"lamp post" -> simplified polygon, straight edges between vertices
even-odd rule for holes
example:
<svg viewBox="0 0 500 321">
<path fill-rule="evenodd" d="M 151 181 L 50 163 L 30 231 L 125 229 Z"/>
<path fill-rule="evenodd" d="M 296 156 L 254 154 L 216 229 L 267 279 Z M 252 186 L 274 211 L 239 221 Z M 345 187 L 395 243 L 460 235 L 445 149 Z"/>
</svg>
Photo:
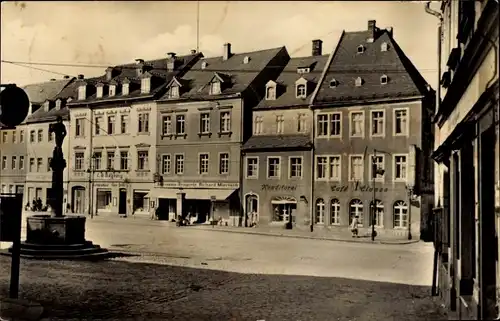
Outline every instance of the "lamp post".
<svg viewBox="0 0 500 321">
<path fill-rule="evenodd" d="M 376 208 L 376 187 L 375 189 L 376 179 L 377 175 L 384 175 L 385 171 L 384 169 L 378 167 L 377 162 L 377 150 L 374 150 L 374 153 L 372 157 L 372 186 L 373 190 L 372 211 L 371 223 L 372 225 L 371 240 L 374 241 L 375 239 L 376 233 L 375 229 L 376 215 L 377 206 Z"/>
<path fill-rule="evenodd" d="M 92 220 L 93 218 L 93 209 L 92 211 L 93 205 L 93 175 L 95 171 L 95 161 L 96 157 L 95 153 L 92 153 L 90 160 L 89 169 L 88 167 L 87 171 L 89 174 L 89 208 L 88 213 Z"/>
<path fill-rule="evenodd" d="M 409 185 L 407 186 L 408 196 L 408 240 L 412 240 L 411 225 L 411 209 L 412 205 L 411 203 L 413 195 L 412 196 L 413 190 L 413 186 Z"/>
</svg>

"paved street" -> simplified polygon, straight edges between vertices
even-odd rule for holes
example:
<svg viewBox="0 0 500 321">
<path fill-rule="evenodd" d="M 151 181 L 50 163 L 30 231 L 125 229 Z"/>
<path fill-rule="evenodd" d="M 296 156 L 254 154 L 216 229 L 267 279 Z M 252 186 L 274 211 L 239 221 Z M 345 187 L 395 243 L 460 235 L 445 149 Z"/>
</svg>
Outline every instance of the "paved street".
<svg viewBox="0 0 500 321">
<path fill-rule="evenodd" d="M 167 320 L 412 320 L 420 319 L 431 320 L 442 319 L 437 303 L 430 296 L 432 248 L 428 244 L 388 245 L 338 242 L 228 233 L 187 228 L 169 227 L 160 222 L 123 220 L 107 221 L 96 219 L 87 224 L 87 238 L 102 246 L 143 253 L 139 255 L 98 263 L 80 262 L 55 262 L 22 260 L 21 297 L 39 302 L 46 307 L 50 318 L 109 318 L 122 319 L 127 317 L 156 318 Z M 0 257 L 0 296 L 8 295 L 9 257 Z"/>
</svg>

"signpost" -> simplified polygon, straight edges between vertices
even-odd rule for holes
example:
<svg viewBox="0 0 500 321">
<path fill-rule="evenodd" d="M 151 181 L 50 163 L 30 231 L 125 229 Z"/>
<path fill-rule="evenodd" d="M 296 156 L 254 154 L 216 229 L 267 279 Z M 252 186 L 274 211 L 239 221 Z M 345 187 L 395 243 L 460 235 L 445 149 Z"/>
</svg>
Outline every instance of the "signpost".
<svg viewBox="0 0 500 321">
<path fill-rule="evenodd" d="M 22 208 L 23 194 L 16 194 L 2 193 L 0 196 L 0 242 L 11 242 L 13 243 L 11 251 L 11 273 L 9 297 L 17 300 L 19 291 L 20 258 Z"/>
</svg>

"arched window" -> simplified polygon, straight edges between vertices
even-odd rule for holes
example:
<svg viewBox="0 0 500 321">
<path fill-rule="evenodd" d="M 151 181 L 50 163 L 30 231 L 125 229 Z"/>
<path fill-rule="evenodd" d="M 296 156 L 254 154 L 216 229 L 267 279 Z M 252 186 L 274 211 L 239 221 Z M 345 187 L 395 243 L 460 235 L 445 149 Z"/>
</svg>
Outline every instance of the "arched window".
<svg viewBox="0 0 500 321">
<path fill-rule="evenodd" d="M 340 201 L 337 199 L 332 199 L 331 202 L 330 206 L 331 210 L 331 225 L 340 224 Z"/>
<path fill-rule="evenodd" d="M 362 85 L 363 83 L 363 81 L 361 77 L 357 77 L 355 80 L 355 86 L 359 86 L 358 87 Z"/>
<path fill-rule="evenodd" d="M 381 200 L 376 200 L 375 203 L 376 204 L 375 209 L 375 214 L 374 221 L 375 226 L 383 226 L 384 208 L 384 206 Z M 370 202 L 370 207 L 372 210 L 373 212 L 373 201 Z"/>
<path fill-rule="evenodd" d="M 408 207 L 405 201 L 397 201 L 394 203 L 393 212 L 394 228 L 406 228 L 408 225 Z"/>
<path fill-rule="evenodd" d="M 272 100 L 276 99 L 276 90 L 274 86 L 270 86 L 268 87 L 267 88 L 266 95 L 266 99 L 268 100 Z"/>
<path fill-rule="evenodd" d="M 307 94 L 306 93 L 306 85 L 304 84 L 298 84 L 296 87 L 296 97 L 299 98 L 306 98 Z"/>
<path fill-rule="evenodd" d="M 325 205 L 324 200 L 320 198 L 321 199 L 317 199 L 316 204 L 315 218 L 316 224 L 324 224 L 325 209 Z"/>
<path fill-rule="evenodd" d="M 358 216 L 358 221 L 360 226 L 362 226 L 363 222 L 363 204 L 361 200 L 357 199 L 352 199 L 349 205 L 350 219 L 349 224 L 351 224 L 353 219 L 357 214 Z"/>
</svg>

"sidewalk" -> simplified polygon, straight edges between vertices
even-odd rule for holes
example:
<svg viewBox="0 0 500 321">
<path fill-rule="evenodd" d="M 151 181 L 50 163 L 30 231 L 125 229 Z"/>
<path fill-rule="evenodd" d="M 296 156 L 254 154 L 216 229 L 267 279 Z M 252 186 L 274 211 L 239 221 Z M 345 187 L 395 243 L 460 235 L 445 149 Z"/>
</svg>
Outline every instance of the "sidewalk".
<svg viewBox="0 0 500 321">
<path fill-rule="evenodd" d="M 250 228 L 251 227 L 217 226 L 213 226 L 206 224 L 193 225 L 182 227 L 176 227 L 175 222 L 152 220 L 148 217 L 144 216 L 129 217 L 123 218 L 107 216 L 98 216 L 86 221 L 92 224 L 102 222 L 112 222 L 118 224 L 130 224 L 148 226 L 164 226 L 170 228 L 194 229 L 201 230 L 219 232 L 247 234 L 280 237 L 285 237 L 347 242 L 387 244 L 410 244 L 419 242 L 420 240 L 415 238 L 409 241 L 406 236 L 398 236 L 379 233 L 373 242 L 371 239 L 371 229 L 365 228 L 360 229 L 359 237 L 353 238 L 348 227 L 315 227 L 312 233 L 308 227 L 295 228 L 291 230 L 287 230 L 280 226 L 262 226 Z"/>
</svg>

